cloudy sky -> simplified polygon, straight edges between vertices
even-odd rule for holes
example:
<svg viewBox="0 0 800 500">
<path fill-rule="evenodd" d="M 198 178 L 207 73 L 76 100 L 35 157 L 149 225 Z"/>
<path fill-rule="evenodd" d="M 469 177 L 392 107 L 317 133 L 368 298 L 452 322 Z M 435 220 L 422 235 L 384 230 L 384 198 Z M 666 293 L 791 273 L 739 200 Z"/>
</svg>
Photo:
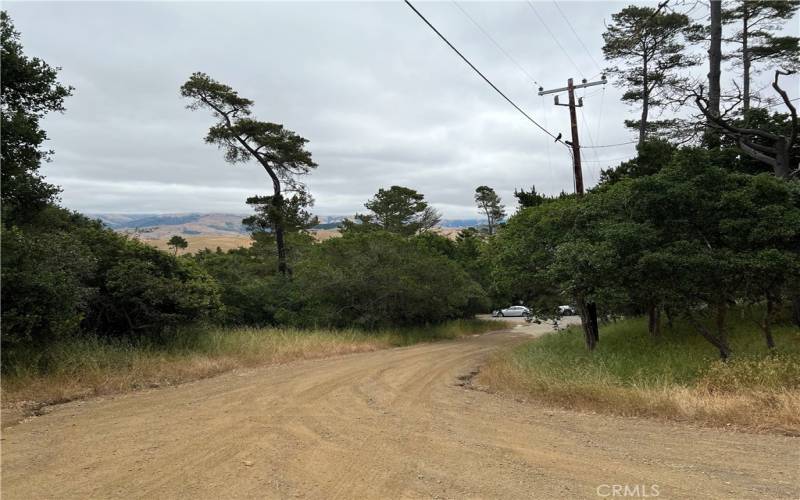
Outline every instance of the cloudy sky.
<svg viewBox="0 0 800 500">
<path fill-rule="evenodd" d="M 192 72 L 203 71 L 254 100 L 256 118 L 281 123 L 305 137 L 319 167 L 305 180 L 316 200 L 316 212 L 324 215 L 353 214 L 381 187 L 399 184 L 417 189 L 448 218 L 473 217 L 476 213 L 472 199 L 476 185 L 491 185 L 513 207 L 513 189 L 532 186 L 549 194 L 573 188 L 569 154 L 526 120 L 485 84 L 401 1 L 386 3 L 199 3 L 5 2 L 28 52 L 62 68 L 61 80 L 76 87 L 65 114 L 51 116 L 44 122 L 57 155 L 43 170 L 50 181 L 63 186 L 63 205 L 84 212 L 246 212 L 245 198 L 270 189 L 264 172 L 255 164 L 229 166 L 219 150 L 202 142 L 213 119 L 206 111 L 188 111 L 177 90 Z M 627 3 L 600 2 L 424 3 L 415 4 L 473 63 L 546 128 L 569 137 L 568 108 L 552 106 L 552 96 L 537 97 L 537 87 L 563 87 L 568 77 L 597 79 L 604 64 L 601 51 L 604 23 Z M 610 85 L 585 89 L 585 106 L 579 113 L 583 145 L 616 144 L 634 139 L 621 123 L 636 111 L 619 102 L 620 90 Z M 633 145 L 584 151 L 584 177 L 588 186 L 596 183 L 600 169 L 632 155 Z M 796 97 L 797 78 L 787 88 Z M 797 21 L 788 27 L 797 33 Z"/>
</svg>

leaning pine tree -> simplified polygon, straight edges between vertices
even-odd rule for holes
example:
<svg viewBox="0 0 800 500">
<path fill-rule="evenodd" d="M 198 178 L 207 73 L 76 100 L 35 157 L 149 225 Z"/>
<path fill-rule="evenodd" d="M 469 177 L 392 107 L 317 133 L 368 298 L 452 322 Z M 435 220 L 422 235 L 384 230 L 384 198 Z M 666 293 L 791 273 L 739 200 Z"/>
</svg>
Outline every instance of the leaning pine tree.
<svg viewBox="0 0 800 500">
<path fill-rule="evenodd" d="M 209 131 L 205 139 L 207 143 L 216 145 L 225 151 L 225 159 L 230 163 L 244 163 L 255 160 L 263 167 L 272 181 L 273 191 L 270 201 L 275 207 L 274 214 L 284 213 L 284 192 L 294 192 L 303 190 L 302 184 L 297 180 L 297 176 L 305 174 L 317 166 L 312 160 L 311 153 L 305 149 L 306 139 L 279 124 L 255 120 L 251 116 L 253 101 L 239 96 L 237 92 L 227 85 L 218 82 L 203 73 L 197 72 L 181 87 L 181 95 L 193 101 L 186 107 L 193 110 L 203 108 L 210 109 L 218 121 Z M 279 273 L 289 274 L 284 238 L 286 227 L 282 217 L 275 217 L 272 222 L 277 250 Z"/>
</svg>

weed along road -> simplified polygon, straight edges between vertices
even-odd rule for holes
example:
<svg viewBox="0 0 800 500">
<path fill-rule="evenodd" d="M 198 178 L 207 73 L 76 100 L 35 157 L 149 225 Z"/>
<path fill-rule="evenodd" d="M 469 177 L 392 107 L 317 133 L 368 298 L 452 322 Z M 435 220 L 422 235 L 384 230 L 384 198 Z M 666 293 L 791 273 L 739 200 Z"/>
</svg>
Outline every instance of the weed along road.
<svg viewBox="0 0 800 500">
<path fill-rule="evenodd" d="M 3 499 L 117 497 L 176 498 L 302 497 L 315 498 L 479 497 L 504 498 L 593 498 L 629 495 L 670 498 L 796 498 L 800 492 L 800 442 L 796 438 L 690 427 L 684 424 L 604 416 L 550 409 L 472 388 L 469 377 L 487 355 L 549 329 L 543 324 L 451 341 L 241 371 L 178 386 L 61 405 L 3 430 L 2 487 Z"/>
</svg>

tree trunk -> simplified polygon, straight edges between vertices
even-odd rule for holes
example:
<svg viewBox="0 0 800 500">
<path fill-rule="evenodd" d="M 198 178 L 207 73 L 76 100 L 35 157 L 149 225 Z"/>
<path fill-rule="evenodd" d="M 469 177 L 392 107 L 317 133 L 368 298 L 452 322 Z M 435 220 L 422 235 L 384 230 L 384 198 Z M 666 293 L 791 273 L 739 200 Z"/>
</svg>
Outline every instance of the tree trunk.
<svg viewBox="0 0 800 500">
<path fill-rule="evenodd" d="M 576 301 L 581 319 L 581 323 L 584 334 L 585 343 L 588 350 L 593 351 L 596 345 L 596 340 L 594 332 L 591 325 L 591 321 L 586 301 L 583 294 L 576 294 Z"/>
<path fill-rule="evenodd" d="M 721 72 L 721 62 L 722 54 L 721 50 L 722 22 L 721 0 L 711 0 L 710 5 L 710 46 L 708 51 L 709 57 L 709 68 L 708 79 L 709 83 L 708 102 L 708 110 L 713 116 L 718 117 L 720 113 L 720 98 L 721 90 L 720 86 Z M 706 140 L 710 148 L 718 148 L 720 143 L 718 130 L 708 121 L 706 129 Z"/>
<path fill-rule="evenodd" d="M 655 339 L 660 337 L 661 330 L 660 325 L 660 316 L 661 312 L 659 307 L 656 305 L 651 305 L 648 309 L 648 330 L 651 337 Z"/>
<path fill-rule="evenodd" d="M 595 346 L 599 341 L 599 327 L 597 311 L 597 307 L 595 302 L 591 302 L 587 304 L 587 308 L 590 328 L 594 342 Z"/>
<path fill-rule="evenodd" d="M 649 96 L 648 61 L 647 57 L 643 57 L 643 77 L 642 110 L 640 120 L 638 145 L 640 146 L 645 142 L 647 134 L 647 125 L 649 110 Z"/>
<path fill-rule="evenodd" d="M 774 311 L 774 302 L 770 296 L 767 296 L 766 305 L 766 310 L 764 315 L 762 327 L 767 345 L 768 349 L 772 352 L 775 348 L 775 344 L 771 329 L 772 319 Z"/>
<path fill-rule="evenodd" d="M 283 198 L 278 189 L 276 188 L 274 197 L 273 198 L 273 205 L 276 215 L 274 228 L 276 245 L 278 262 L 278 271 L 284 276 L 290 273 L 287 263 L 285 244 L 284 236 L 285 230 L 284 230 L 282 217 L 283 211 Z"/>
<path fill-rule="evenodd" d="M 742 43 L 743 82 L 743 111 L 746 112 L 750 109 L 750 85 L 751 57 L 749 51 L 749 14 L 746 3 L 741 7 L 743 7 Z"/>
<path fill-rule="evenodd" d="M 792 306 L 792 319 L 796 326 L 800 327 L 800 295 L 796 295 L 791 298 Z"/>
<path fill-rule="evenodd" d="M 788 141 L 782 137 L 776 141 L 774 145 L 775 151 L 775 164 L 773 168 L 775 176 L 784 179 L 790 179 L 793 168 L 791 164 L 791 152 L 788 146 Z"/>
<path fill-rule="evenodd" d="M 717 337 L 720 343 L 720 354 L 723 360 L 725 360 L 729 357 L 730 351 L 727 341 L 726 323 L 727 313 L 727 307 L 724 302 L 717 305 L 716 316 L 716 323 Z"/>
<path fill-rule="evenodd" d="M 697 319 L 693 317 L 691 313 L 687 313 L 687 317 L 701 336 L 718 349 L 720 356 L 723 361 L 727 361 L 731 352 L 725 339 L 721 339 L 716 337 L 701 323 Z"/>
</svg>

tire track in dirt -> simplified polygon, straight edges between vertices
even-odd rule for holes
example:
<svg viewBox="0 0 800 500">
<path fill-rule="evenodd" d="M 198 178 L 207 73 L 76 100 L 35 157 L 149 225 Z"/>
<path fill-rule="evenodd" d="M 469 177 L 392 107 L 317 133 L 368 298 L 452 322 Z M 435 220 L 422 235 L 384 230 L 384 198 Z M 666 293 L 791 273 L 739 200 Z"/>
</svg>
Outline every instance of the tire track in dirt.
<svg viewBox="0 0 800 500">
<path fill-rule="evenodd" d="M 497 497 L 508 498 L 597 497 L 598 485 L 658 486 L 661 497 L 726 498 L 796 498 L 800 493 L 800 442 L 796 438 L 696 428 L 682 424 L 584 414 L 545 408 L 458 386 L 458 377 L 471 371 L 490 353 L 530 338 L 517 329 L 459 340 L 241 371 L 179 386 L 56 406 L 46 414 L 4 429 L 2 446 L 2 495 L 7 499 L 113 497 L 164 498 L 281 498 Z M 547 327 L 525 329 L 543 334 Z"/>
</svg>

